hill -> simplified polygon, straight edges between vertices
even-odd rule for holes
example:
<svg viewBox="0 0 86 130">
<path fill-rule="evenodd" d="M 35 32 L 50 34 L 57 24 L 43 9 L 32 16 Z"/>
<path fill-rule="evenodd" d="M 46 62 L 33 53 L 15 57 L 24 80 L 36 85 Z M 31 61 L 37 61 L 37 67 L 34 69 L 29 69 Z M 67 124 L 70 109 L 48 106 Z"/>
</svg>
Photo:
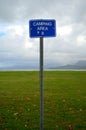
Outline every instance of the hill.
<svg viewBox="0 0 86 130">
<path fill-rule="evenodd" d="M 72 65 L 70 64 L 62 66 L 59 66 L 51 69 L 80 69 L 85 70 L 86 68 L 86 61 L 78 61 L 78 62 Z"/>
</svg>

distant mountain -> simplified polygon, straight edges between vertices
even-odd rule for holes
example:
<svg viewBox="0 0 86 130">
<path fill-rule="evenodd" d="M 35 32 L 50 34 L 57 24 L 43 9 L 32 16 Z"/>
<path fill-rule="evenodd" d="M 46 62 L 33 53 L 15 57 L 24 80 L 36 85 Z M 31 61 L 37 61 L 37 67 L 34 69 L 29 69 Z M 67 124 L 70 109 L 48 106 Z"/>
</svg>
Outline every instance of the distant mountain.
<svg viewBox="0 0 86 130">
<path fill-rule="evenodd" d="M 0 70 L 28 70 L 32 69 L 33 70 L 38 69 L 36 67 L 32 67 L 28 66 L 30 67 L 26 66 L 13 66 L 11 67 L 3 67 L 5 68 L 1 67 L 0 66 Z"/>
<path fill-rule="evenodd" d="M 78 62 L 72 65 L 68 64 L 69 65 L 59 66 L 51 69 L 80 69 L 85 70 L 86 68 L 86 61 L 78 61 Z"/>
<path fill-rule="evenodd" d="M 79 61 L 74 65 L 79 66 L 86 66 L 86 61 Z"/>
<path fill-rule="evenodd" d="M 77 63 L 73 64 L 74 65 L 69 64 L 62 66 L 59 65 L 54 63 L 55 64 L 49 64 L 44 66 L 45 69 L 62 69 L 66 70 L 71 69 L 69 70 L 73 69 L 74 71 L 74 69 L 79 70 L 86 70 L 86 61 L 78 61 Z M 31 69 L 36 70 L 34 69 L 39 69 L 39 63 L 35 61 L 31 63 L 28 62 L 16 64 L 10 65 L 12 66 L 4 66 L 0 67 L 0 70 L 26 70 Z"/>
<path fill-rule="evenodd" d="M 31 64 L 28 63 L 24 64 L 26 63 L 22 63 L 20 64 L 15 64 L 7 66 L 2 67 L 4 66 L 0 67 L 0 70 L 25 70 L 34 69 L 32 70 L 38 69 L 38 67 L 37 63 L 29 65 Z"/>
</svg>

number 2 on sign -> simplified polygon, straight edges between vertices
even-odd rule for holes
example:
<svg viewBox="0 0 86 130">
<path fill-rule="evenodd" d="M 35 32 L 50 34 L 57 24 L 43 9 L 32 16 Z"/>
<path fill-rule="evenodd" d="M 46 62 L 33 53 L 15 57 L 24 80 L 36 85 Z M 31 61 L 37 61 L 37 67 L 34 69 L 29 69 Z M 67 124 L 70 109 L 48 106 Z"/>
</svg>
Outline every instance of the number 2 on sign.
<svg viewBox="0 0 86 130">
<path fill-rule="evenodd" d="M 41 35 L 44 35 L 44 32 L 41 32 Z"/>
</svg>

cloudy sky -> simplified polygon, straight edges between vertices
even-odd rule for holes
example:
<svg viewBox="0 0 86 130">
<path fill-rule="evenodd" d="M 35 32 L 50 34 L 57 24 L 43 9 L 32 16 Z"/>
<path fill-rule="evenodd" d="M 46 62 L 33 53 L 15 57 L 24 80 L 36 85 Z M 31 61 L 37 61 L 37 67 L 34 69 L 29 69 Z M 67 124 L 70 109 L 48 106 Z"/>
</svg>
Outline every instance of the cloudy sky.
<svg viewBox="0 0 86 130">
<path fill-rule="evenodd" d="M 67 64 L 71 64 L 75 63 L 80 60 L 86 60 L 86 0 L 0 0 L 0 68 L 4 67 L 9 67 L 22 65 L 35 66 L 39 64 L 39 38 L 31 39 L 29 36 L 29 26 L 28 24 L 29 20 L 34 19 L 55 19 L 56 21 L 56 26 L 57 36 L 54 38 L 45 38 L 44 41 L 44 58 L 45 66 L 49 66 L 53 65 L 54 66 Z"/>
</svg>

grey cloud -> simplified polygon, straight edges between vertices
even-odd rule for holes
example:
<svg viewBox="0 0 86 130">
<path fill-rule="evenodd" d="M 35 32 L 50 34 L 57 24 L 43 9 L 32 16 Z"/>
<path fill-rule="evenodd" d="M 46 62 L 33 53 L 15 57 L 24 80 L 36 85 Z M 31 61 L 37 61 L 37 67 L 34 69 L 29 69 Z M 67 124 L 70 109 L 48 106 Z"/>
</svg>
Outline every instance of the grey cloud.
<svg viewBox="0 0 86 130">
<path fill-rule="evenodd" d="M 73 14 L 74 16 L 73 17 L 75 22 L 82 23 L 86 23 L 86 0 L 80 0 L 76 2 L 74 9 L 74 13 Z"/>
<path fill-rule="evenodd" d="M 77 45 L 77 38 L 79 35 L 86 36 L 86 0 L 40 0 L 0 0 L 0 23 L 8 23 L 12 25 L 14 23 L 19 22 L 20 25 L 22 21 L 29 21 L 29 19 L 36 18 L 55 18 L 57 21 L 57 38 L 55 39 L 48 39 L 43 42 L 45 42 L 44 46 L 45 53 L 44 51 L 45 59 L 45 64 L 49 64 L 48 65 L 51 63 L 55 64 L 58 63 L 67 63 L 70 61 L 81 59 L 85 59 L 86 55 L 86 46 L 85 44 L 80 46 Z M 14 61 L 17 63 L 20 58 L 19 64 L 21 61 L 28 60 L 32 61 L 36 61 L 36 58 L 38 61 L 38 44 L 35 43 L 35 40 L 33 40 L 34 46 L 31 48 L 27 48 L 26 50 L 23 48 L 24 40 L 25 35 L 21 37 L 17 36 L 13 39 L 12 38 L 8 36 L 2 39 L 3 40 L 0 39 L 0 61 L 9 61 L 9 63 Z M 71 25 L 72 27 L 72 33 L 68 36 L 66 37 L 58 36 L 58 26 L 64 26 L 67 25 Z M 4 44 L 1 45 L 1 42 L 2 43 Z M 28 38 L 29 40 L 29 35 Z"/>
<path fill-rule="evenodd" d="M 14 0 L 16 1 L 12 0 L 5 0 L 7 1 L 3 0 L 0 0 L 0 21 L 3 22 L 12 22 L 20 20 L 25 20 L 31 18 L 29 17 L 34 17 L 38 12 L 38 15 L 40 11 L 39 6 L 40 8 L 39 4 L 42 2 L 40 0 L 32 1 L 34 0 L 28 1 L 30 0 Z"/>
<path fill-rule="evenodd" d="M 69 13 L 71 10 L 71 2 L 67 1 L 69 0 L 65 1 L 62 0 L 60 1 L 55 0 L 51 1 L 47 0 L 49 1 L 42 0 L 44 1 L 38 0 L 35 1 L 31 0 L 33 1 L 27 0 L 5 0 L 7 1 L 3 0 L 0 0 L 0 21 L 8 22 L 13 21 L 20 20 L 29 19 L 30 17 L 32 18 L 36 17 L 40 15 L 42 17 L 45 11 L 45 16 L 48 12 L 50 17 L 52 14 L 55 17 L 56 14 L 58 19 L 58 17 L 64 17 L 64 15 L 70 14 Z"/>
<path fill-rule="evenodd" d="M 0 21 L 3 22 L 11 22 L 21 20 L 19 21 L 24 20 L 22 21 L 27 20 L 29 20 L 31 18 L 35 18 L 41 16 L 41 18 L 48 16 L 50 17 L 54 17 L 59 20 L 61 21 L 59 22 L 61 25 L 62 20 L 65 24 L 67 23 L 68 25 L 68 23 L 76 21 L 77 22 L 82 21 L 86 21 L 86 17 L 85 12 L 86 1 L 84 0 L 77 0 L 79 1 L 71 0 L 73 1 L 65 0 L 67 1 L 63 0 L 52 0 L 54 1 L 46 0 L 48 1 L 44 0 L 43 1 L 39 0 L 35 0 L 37 1 L 31 0 L 5 0 L 7 1 L 3 0 L 0 0 Z"/>
<path fill-rule="evenodd" d="M 49 17 L 54 17 L 61 21 L 62 20 L 66 20 L 66 22 L 73 22 L 74 20 L 79 21 L 83 21 L 85 20 L 86 22 L 85 9 L 86 5 L 86 1 L 84 0 L 80 1 L 82 0 L 75 1 L 75 0 L 70 1 L 68 0 L 64 1 L 66 0 L 52 0 L 54 1 L 46 0 L 48 1 L 44 0 L 43 1 L 39 0 L 33 1 L 27 0 L 16 0 L 18 1 L 10 0 L 0 0 L 0 21 L 5 22 L 10 22 L 20 20 L 29 20 L 27 19 L 37 17 L 41 16 L 41 17 L 45 15 L 47 15 L 48 12 Z"/>
</svg>

